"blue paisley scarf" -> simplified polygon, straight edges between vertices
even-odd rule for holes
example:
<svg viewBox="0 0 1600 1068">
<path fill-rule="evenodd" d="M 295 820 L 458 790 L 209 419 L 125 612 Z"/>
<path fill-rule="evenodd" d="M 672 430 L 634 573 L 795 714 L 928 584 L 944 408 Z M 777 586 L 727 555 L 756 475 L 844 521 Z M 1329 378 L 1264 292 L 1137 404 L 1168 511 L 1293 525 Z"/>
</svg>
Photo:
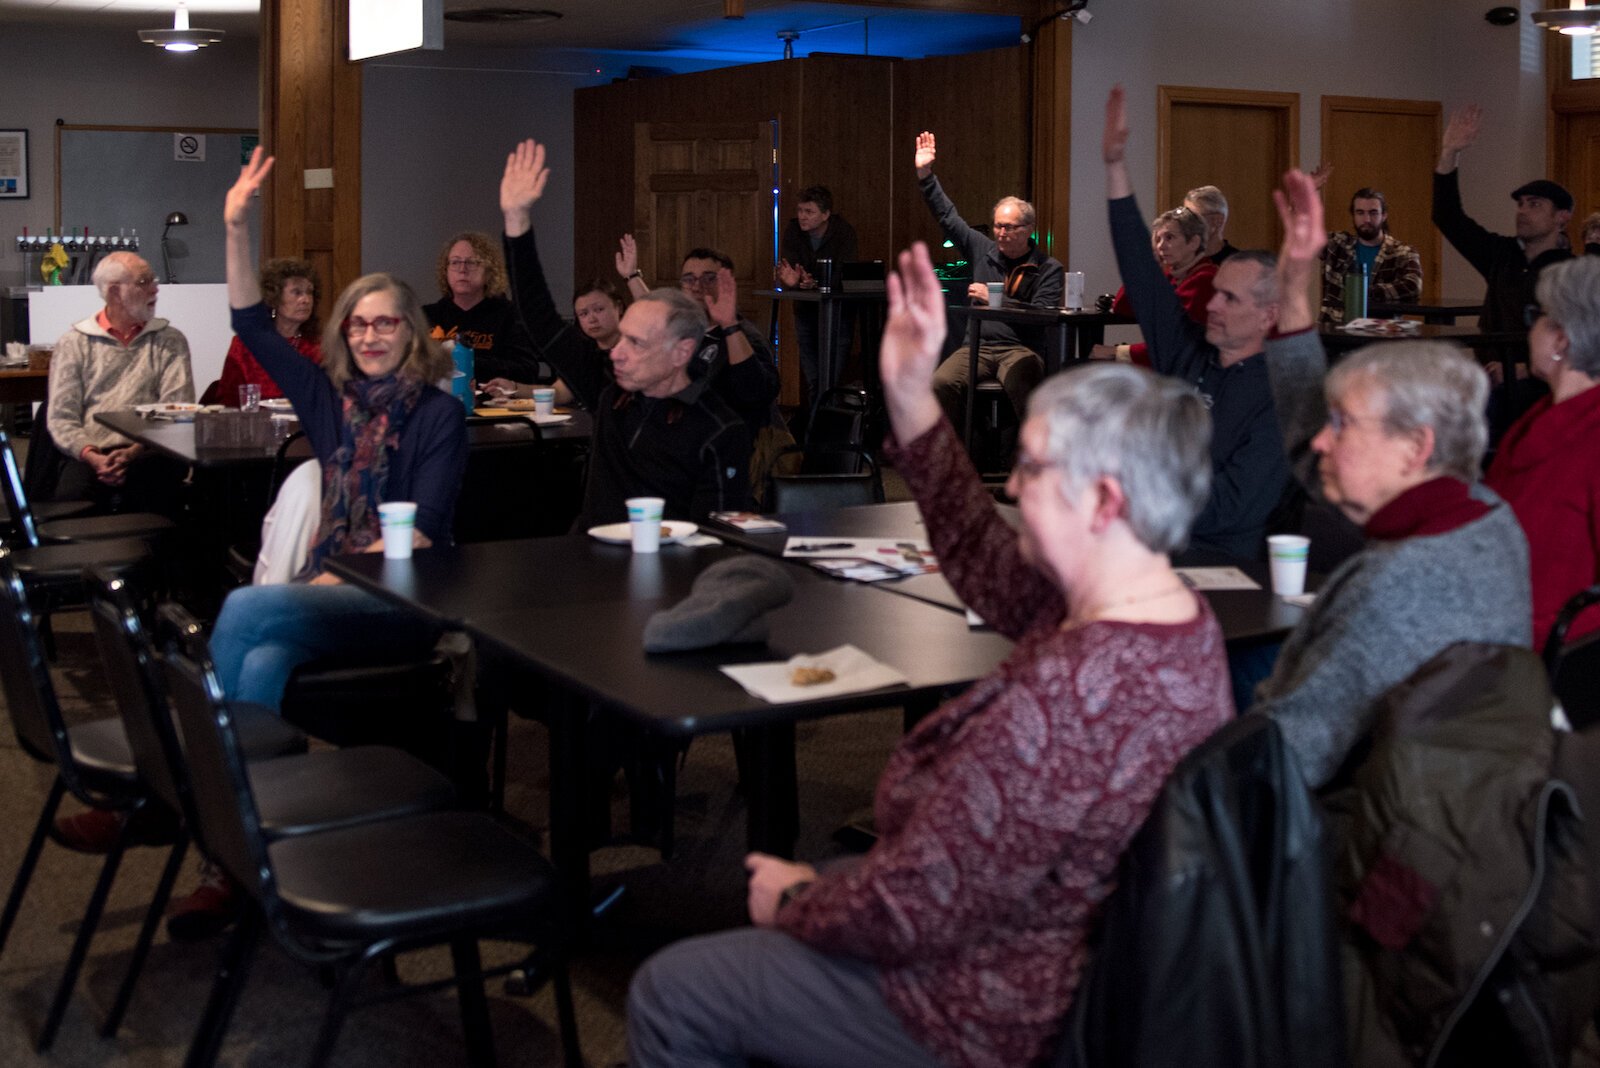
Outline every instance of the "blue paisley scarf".
<svg viewBox="0 0 1600 1068">
<path fill-rule="evenodd" d="M 362 551 L 379 538 L 381 533 L 377 505 L 384 500 L 390 464 L 400 444 L 402 433 L 426 386 L 415 378 L 393 374 L 375 379 L 355 379 L 346 384 L 342 399 L 343 413 L 341 442 L 330 461 L 323 466 L 322 518 L 308 568 L 314 574 L 326 555 Z"/>
</svg>

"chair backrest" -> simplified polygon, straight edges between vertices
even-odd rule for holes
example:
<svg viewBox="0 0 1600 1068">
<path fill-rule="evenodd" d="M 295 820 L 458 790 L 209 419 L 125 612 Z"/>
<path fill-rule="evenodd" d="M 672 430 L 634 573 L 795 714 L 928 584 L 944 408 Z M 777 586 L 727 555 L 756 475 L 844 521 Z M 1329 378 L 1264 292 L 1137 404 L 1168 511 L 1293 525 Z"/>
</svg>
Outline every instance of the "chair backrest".
<svg viewBox="0 0 1600 1068">
<path fill-rule="evenodd" d="M 15 734 L 22 749 L 36 760 L 55 763 L 68 788 L 80 799 L 88 799 L 90 795 L 77 773 L 65 724 L 55 693 L 42 646 L 21 578 L 12 564 L 8 550 L 0 549 L 0 679 Z"/>
<path fill-rule="evenodd" d="M 188 640 L 165 649 L 161 661 L 169 701 L 181 729 L 193 805 L 191 830 L 210 857 L 264 906 L 270 922 L 276 919 L 276 887 L 270 859 L 233 721 L 207 654 L 198 658 L 191 653 L 205 650 L 199 626 L 185 610 L 172 604 L 161 608 L 163 626 Z"/>
<path fill-rule="evenodd" d="M 1543 651 L 1543 658 L 1551 685 L 1573 727 L 1582 730 L 1600 721 L 1600 632 L 1589 634 L 1569 644 L 1566 637 L 1577 618 L 1600 601 L 1600 584 L 1574 594 L 1564 605 L 1547 638 Z"/>
<path fill-rule="evenodd" d="M 834 510 L 840 508 L 876 503 L 874 474 L 870 472 L 859 474 L 818 474 L 772 475 L 773 497 L 771 510 L 783 514 Z"/>
<path fill-rule="evenodd" d="M 275 455 L 272 471 L 269 499 L 274 498 L 290 473 L 302 463 L 308 460 L 316 459 L 316 454 L 304 431 L 296 431 L 287 437 L 280 444 Z"/>
<path fill-rule="evenodd" d="M 813 411 L 806 436 L 803 473 L 820 474 L 834 473 L 859 474 L 864 468 L 861 458 L 870 456 L 866 440 L 866 431 L 872 403 L 870 394 L 863 390 L 846 387 L 835 387 L 822 395 Z"/>
<path fill-rule="evenodd" d="M 140 774 L 147 788 L 175 812 L 192 819 L 182 751 L 169 706 L 155 645 L 141 618 L 125 580 L 98 566 L 86 570 L 86 592 L 99 653 Z"/>
<path fill-rule="evenodd" d="M 23 476 L 8 434 L 4 427 L 0 425 L 0 485 L 12 525 L 21 535 L 28 547 L 39 547 L 40 541 L 37 526 L 25 490 Z M 53 447 L 46 434 L 40 442 L 40 447 Z"/>
</svg>

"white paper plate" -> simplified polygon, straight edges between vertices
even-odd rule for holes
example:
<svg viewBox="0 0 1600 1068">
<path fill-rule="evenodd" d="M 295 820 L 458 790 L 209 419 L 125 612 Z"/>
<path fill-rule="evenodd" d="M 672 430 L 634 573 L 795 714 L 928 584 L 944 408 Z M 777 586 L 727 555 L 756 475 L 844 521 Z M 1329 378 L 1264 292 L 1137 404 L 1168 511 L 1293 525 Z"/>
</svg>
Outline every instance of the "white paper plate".
<svg viewBox="0 0 1600 1068">
<path fill-rule="evenodd" d="M 598 540 L 611 544 L 628 545 L 632 543 L 630 523 L 622 522 L 593 527 L 588 530 L 588 534 Z M 662 525 L 665 529 L 660 539 L 661 544 L 673 544 L 695 533 L 698 528 L 696 524 L 686 521 L 664 520 Z"/>
<path fill-rule="evenodd" d="M 152 403 L 137 405 L 133 409 L 141 415 L 159 417 L 181 422 L 193 420 L 197 412 L 207 410 L 205 406 L 193 403 L 170 402 L 166 403 Z"/>
<path fill-rule="evenodd" d="M 291 401 L 286 398 L 269 398 L 260 401 L 260 406 L 264 409 L 277 412 L 290 412 L 293 410 Z"/>
<path fill-rule="evenodd" d="M 524 413 L 524 417 L 541 426 L 561 425 L 572 421 L 573 417 L 571 414 L 556 414 L 540 415 L 536 413 Z"/>
</svg>

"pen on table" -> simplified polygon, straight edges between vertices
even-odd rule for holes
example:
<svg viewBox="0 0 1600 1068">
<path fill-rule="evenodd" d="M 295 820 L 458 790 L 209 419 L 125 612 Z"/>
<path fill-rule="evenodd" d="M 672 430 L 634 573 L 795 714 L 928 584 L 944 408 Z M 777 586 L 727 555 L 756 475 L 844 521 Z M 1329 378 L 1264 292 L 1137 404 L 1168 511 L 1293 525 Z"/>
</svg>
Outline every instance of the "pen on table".
<svg viewBox="0 0 1600 1068">
<path fill-rule="evenodd" d="M 798 544 L 791 547 L 792 551 L 809 552 L 854 549 L 856 544 L 852 542 L 834 542 L 830 543 Z"/>
</svg>

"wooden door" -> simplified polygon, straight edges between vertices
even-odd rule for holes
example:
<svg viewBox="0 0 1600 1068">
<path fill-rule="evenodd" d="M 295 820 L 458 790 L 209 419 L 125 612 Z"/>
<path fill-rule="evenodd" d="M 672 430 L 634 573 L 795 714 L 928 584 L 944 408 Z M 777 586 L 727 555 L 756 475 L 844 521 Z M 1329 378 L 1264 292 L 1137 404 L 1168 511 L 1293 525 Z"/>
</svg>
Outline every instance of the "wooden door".
<svg viewBox="0 0 1600 1068">
<path fill-rule="evenodd" d="M 1582 248 L 1582 220 L 1591 212 L 1600 208 L 1600 106 L 1592 104 L 1586 107 L 1558 109 L 1555 116 L 1553 178 L 1568 189 L 1576 199 L 1569 231 L 1574 249 Z"/>
<path fill-rule="evenodd" d="M 1225 236 L 1235 247 L 1277 250 L 1281 242 L 1281 230 L 1270 194 L 1284 172 L 1298 163 L 1299 99 L 1297 94 L 1223 89 L 1159 86 L 1158 95 L 1157 204 L 1145 206 L 1148 217 L 1181 205 L 1185 192 L 1200 185 L 1216 185 L 1229 200 L 1230 214 Z"/>
<path fill-rule="evenodd" d="M 1355 190 L 1371 187 L 1383 193 L 1388 207 L 1390 233 L 1418 250 L 1423 267 L 1423 300 L 1437 300 L 1441 286 L 1441 236 L 1431 222 L 1432 176 L 1441 136 L 1441 106 L 1439 102 L 1360 97 L 1328 96 L 1322 97 L 1322 162 L 1332 162 L 1334 170 L 1323 193 L 1329 231 L 1350 230 L 1349 203 Z"/>
<path fill-rule="evenodd" d="M 773 146 L 775 122 L 737 123 L 635 123 L 634 227 L 641 269 L 651 286 L 676 286 L 685 252 L 697 247 L 717 249 L 733 259 L 741 312 L 765 331 L 769 311 L 766 303 L 752 296 L 756 289 L 770 287 L 775 253 L 773 233 Z"/>
</svg>

